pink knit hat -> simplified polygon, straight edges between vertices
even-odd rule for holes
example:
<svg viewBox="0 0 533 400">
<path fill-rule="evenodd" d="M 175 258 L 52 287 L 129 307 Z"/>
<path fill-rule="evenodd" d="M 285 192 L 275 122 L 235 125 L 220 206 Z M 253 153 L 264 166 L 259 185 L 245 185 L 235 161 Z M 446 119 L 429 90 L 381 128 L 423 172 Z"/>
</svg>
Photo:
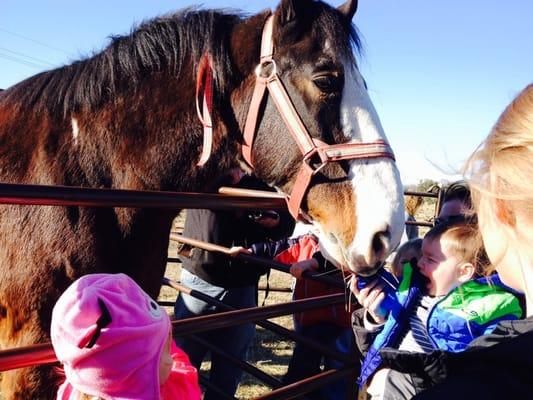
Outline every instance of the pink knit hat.
<svg viewBox="0 0 533 400">
<path fill-rule="evenodd" d="M 169 334 L 170 320 L 166 313 L 130 278 L 124 274 L 93 274 L 84 276 L 73 283 L 61 296 L 53 309 L 51 331 L 52 344 L 59 360 L 63 363 L 67 381 L 77 390 L 86 394 L 114 400 L 160 400 L 159 369 L 160 356 Z"/>
</svg>

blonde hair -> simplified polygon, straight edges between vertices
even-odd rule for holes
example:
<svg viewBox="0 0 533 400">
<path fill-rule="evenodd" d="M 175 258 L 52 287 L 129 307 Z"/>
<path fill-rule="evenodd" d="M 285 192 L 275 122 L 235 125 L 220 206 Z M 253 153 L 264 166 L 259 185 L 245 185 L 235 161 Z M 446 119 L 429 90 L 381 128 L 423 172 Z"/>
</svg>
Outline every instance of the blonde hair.
<svg viewBox="0 0 533 400">
<path fill-rule="evenodd" d="M 402 244 L 398 249 L 390 265 L 391 273 L 398 278 L 403 274 L 403 263 L 410 261 L 413 257 L 418 260 L 421 256 L 422 239 L 416 238 L 408 241 Z"/>
<path fill-rule="evenodd" d="M 419 208 L 422 204 L 423 203 L 423 199 L 421 196 L 405 195 L 404 198 L 405 209 L 408 214 L 414 217 L 416 213 Z"/>
<path fill-rule="evenodd" d="M 467 162 L 463 172 L 471 188 L 474 206 L 479 214 L 480 197 L 487 195 L 497 200 L 505 218 L 512 222 L 518 212 L 522 218 L 532 219 L 533 213 L 533 188 L 529 183 L 533 177 L 533 84 L 529 84 L 507 107 L 498 120 L 487 138 L 474 153 Z"/>
<path fill-rule="evenodd" d="M 489 262 L 485 252 L 482 239 L 481 234 L 476 224 L 471 222 L 459 222 L 449 221 L 436 226 L 429 231 L 424 238 L 424 240 L 440 240 L 443 245 L 447 248 L 452 255 L 462 262 L 470 263 L 475 267 L 475 271 L 478 276 L 490 270 L 489 266 Z"/>
</svg>

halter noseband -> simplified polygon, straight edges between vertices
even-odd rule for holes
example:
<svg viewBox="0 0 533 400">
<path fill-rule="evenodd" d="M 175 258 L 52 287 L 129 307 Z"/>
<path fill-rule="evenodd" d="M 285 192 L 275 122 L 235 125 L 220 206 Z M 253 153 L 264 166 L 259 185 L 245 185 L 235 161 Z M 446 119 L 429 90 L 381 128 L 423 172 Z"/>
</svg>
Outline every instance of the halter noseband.
<svg viewBox="0 0 533 400">
<path fill-rule="evenodd" d="M 242 148 L 243 158 L 253 170 L 252 153 L 252 147 L 258 123 L 260 106 L 266 93 L 267 89 L 288 129 L 303 155 L 302 163 L 290 195 L 286 195 L 286 199 L 290 213 L 296 220 L 299 216 L 300 206 L 313 176 L 323 168 L 326 164 L 343 160 L 380 158 L 385 157 L 395 160 L 392 150 L 387 142 L 383 140 L 363 143 L 349 143 L 329 145 L 317 139 L 312 138 L 302 121 L 293 104 L 277 73 L 277 67 L 273 58 L 273 44 L 272 40 L 273 22 L 272 14 L 266 22 L 262 34 L 260 61 L 255 71 L 256 81 L 244 128 L 244 142 Z M 317 167 L 311 166 L 311 159 L 320 158 L 320 163 Z"/>
</svg>

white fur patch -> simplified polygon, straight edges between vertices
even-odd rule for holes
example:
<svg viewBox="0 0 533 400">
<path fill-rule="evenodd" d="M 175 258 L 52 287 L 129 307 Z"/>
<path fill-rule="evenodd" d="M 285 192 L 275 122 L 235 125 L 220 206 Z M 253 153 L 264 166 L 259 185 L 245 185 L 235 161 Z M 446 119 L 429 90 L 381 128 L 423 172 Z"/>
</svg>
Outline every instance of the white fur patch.
<svg viewBox="0 0 533 400">
<path fill-rule="evenodd" d="M 398 169 L 394 161 L 388 158 L 354 160 L 350 162 L 350 178 L 355 195 L 356 205 L 356 231 L 354 240 L 347 249 L 343 249 L 327 238 L 323 244 L 332 255 L 341 254 L 352 270 L 356 271 L 361 267 L 372 265 L 376 262 L 372 255 L 372 241 L 376 233 L 388 230 L 390 234 L 390 239 L 387 244 L 387 253 L 393 250 L 399 243 L 404 227 L 403 190 Z M 355 66 L 345 63 L 345 85 L 343 91 L 340 112 L 341 123 L 344 135 L 354 142 L 372 142 L 380 139 L 387 140 L 376 111 L 365 88 L 363 79 Z"/>
<path fill-rule="evenodd" d="M 72 133 L 74 144 L 75 145 L 79 144 L 78 143 L 79 128 L 78 123 L 76 118 L 72 118 L 71 121 L 72 129 Z"/>
</svg>

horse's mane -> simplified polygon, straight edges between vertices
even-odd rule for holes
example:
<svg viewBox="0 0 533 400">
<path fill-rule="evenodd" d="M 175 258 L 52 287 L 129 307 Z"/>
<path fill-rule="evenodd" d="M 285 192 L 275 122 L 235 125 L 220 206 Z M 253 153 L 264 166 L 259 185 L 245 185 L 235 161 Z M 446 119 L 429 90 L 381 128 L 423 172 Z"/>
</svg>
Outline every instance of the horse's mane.
<svg viewBox="0 0 533 400">
<path fill-rule="evenodd" d="M 29 109 L 43 109 L 64 115 L 68 115 L 82 108 L 96 109 L 119 93 L 134 92 L 142 79 L 152 74 L 165 74 L 174 79 L 192 64 L 191 75 L 203 54 L 208 51 L 217 67 L 214 73 L 215 86 L 218 93 L 223 94 L 234 72 L 229 51 L 229 39 L 234 26 L 242 19 L 242 15 L 219 10 L 199 10 L 195 8 L 188 8 L 176 13 L 161 16 L 133 27 L 129 35 L 112 36 L 110 44 L 102 51 L 90 57 L 73 62 L 72 64 L 38 74 L 8 89 L 2 94 Z M 359 37 L 353 25 L 347 33 L 344 27 L 340 27 L 336 18 L 321 1 L 312 1 L 313 6 L 305 16 L 317 18 L 317 26 L 323 38 L 351 58 L 353 49 L 360 52 L 361 46 Z M 351 47 L 346 50 L 345 45 L 346 34 L 350 38 Z"/>
<path fill-rule="evenodd" d="M 8 90 L 9 96 L 28 107 L 43 107 L 66 115 L 83 107 L 95 109 L 122 91 L 134 92 L 141 79 L 153 73 L 167 74 L 175 79 L 192 62 L 194 68 L 206 50 L 213 58 L 217 68 L 214 74 L 215 84 L 218 90 L 223 91 L 231 73 L 231 63 L 228 51 L 229 45 L 229 35 L 234 25 L 241 20 L 241 16 L 217 10 L 198 10 L 190 8 L 179 12 L 158 17 L 133 27 L 130 34 L 121 36 L 112 36 L 110 44 L 102 51 L 90 57 L 56 69 L 38 74 L 20 83 Z"/>
</svg>

